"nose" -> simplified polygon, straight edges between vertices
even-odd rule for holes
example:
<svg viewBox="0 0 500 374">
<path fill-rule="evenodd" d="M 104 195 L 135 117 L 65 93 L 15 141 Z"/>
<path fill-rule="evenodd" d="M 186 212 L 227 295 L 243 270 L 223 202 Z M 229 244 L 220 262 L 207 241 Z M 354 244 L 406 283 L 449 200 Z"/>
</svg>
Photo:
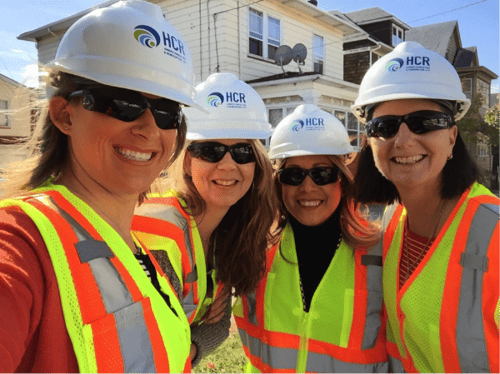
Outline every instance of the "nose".
<svg viewBox="0 0 500 374">
<path fill-rule="evenodd" d="M 396 146 L 406 146 L 410 144 L 414 141 L 414 138 L 415 134 L 408 128 L 407 124 L 403 122 L 400 127 L 398 133 L 395 135 L 394 140 Z"/>
<path fill-rule="evenodd" d="M 303 192 L 310 192 L 316 189 L 317 187 L 317 186 L 308 174 L 305 179 L 299 187 L 299 189 Z"/>
<path fill-rule="evenodd" d="M 141 116 L 134 121 L 131 130 L 135 135 L 142 137 L 146 139 L 154 139 L 159 138 L 160 134 L 160 130 L 157 125 L 154 117 L 149 107 Z"/>
<path fill-rule="evenodd" d="M 220 169 L 227 169 L 227 170 L 236 168 L 236 162 L 233 160 L 231 155 L 230 152 L 226 152 L 226 153 L 222 159 L 218 162 L 217 167 Z"/>
</svg>

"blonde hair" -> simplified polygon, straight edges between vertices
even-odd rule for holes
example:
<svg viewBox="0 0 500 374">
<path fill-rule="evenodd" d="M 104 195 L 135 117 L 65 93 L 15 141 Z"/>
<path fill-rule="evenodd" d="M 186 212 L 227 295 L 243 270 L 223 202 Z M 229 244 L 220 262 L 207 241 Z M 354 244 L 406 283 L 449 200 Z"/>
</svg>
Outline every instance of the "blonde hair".
<svg viewBox="0 0 500 374">
<path fill-rule="evenodd" d="M 3 193 L 2 198 L 6 198 L 24 194 L 39 186 L 52 177 L 57 178 L 61 173 L 69 159 L 68 152 L 68 137 L 59 130 L 52 122 L 48 109 L 50 100 L 45 101 L 33 135 L 24 146 L 30 154 L 29 158 L 23 161 L 11 164 L 5 174 L 6 179 L 1 186 Z M 56 88 L 50 99 L 59 96 L 67 98 L 70 93 L 83 87 L 90 86 L 97 87 L 102 85 L 94 81 L 62 72 L 56 72 L 49 75 L 47 84 Z M 169 161 L 170 165 L 180 153 L 184 145 L 186 133 L 186 123 L 184 119 L 177 133 L 175 149 Z M 145 191 L 139 195 L 139 204 L 143 201 L 149 191 Z"/>
<path fill-rule="evenodd" d="M 380 227 L 377 222 L 369 221 L 367 216 L 360 211 L 360 204 L 354 199 L 352 182 L 354 177 L 351 172 L 347 167 L 344 161 L 348 156 L 328 155 L 327 156 L 333 164 L 340 168 L 341 172 L 340 180 L 342 195 L 339 206 L 340 206 L 341 217 L 340 222 L 342 236 L 346 243 L 354 248 L 359 247 L 371 247 L 379 241 L 381 236 Z M 274 176 L 274 183 L 277 195 L 280 202 L 280 217 L 278 223 L 277 233 L 282 232 L 286 225 L 289 213 L 283 201 L 281 181 L 279 183 L 278 174 L 279 170 L 286 166 L 287 159 L 283 159 L 278 164 Z"/>
<path fill-rule="evenodd" d="M 210 243 L 216 243 L 216 264 L 218 268 L 217 279 L 229 288 L 234 287 L 236 295 L 248 294 L 254 291 L 265 270 L 267 242 L 272 239 L 271 229 L 278 210 L 276 196 L 272 181 L 273 175 L 273 169 L 264 146 L 257 140 L 249 140 L 256 157 L 256 165 L 253 183 L 248 192 L 235 204 L 231 207 L 210 238 Z M 187 213 L 196 216 L 204 214 L 206 210 L 206 204 L 197 189 L 187 171 L 186 147 L 179 157 L 168 170 L 168 178 L 161 184 L 161 189 L 168 188 L 174 189 L 187 204 Z"/>
</svg>

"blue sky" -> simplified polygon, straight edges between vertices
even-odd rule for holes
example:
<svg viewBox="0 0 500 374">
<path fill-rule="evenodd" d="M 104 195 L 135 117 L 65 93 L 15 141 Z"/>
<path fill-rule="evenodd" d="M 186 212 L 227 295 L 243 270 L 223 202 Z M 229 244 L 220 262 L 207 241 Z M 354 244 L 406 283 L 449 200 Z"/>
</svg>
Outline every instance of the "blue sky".
<svg viewBox="0 0 500 374">
<path fill-rule="evenodd" d="M 328 10 L 337 9 L 343 12 L 347 12 L 371 7 L 378 6 L 391 13 L 412 27 L 453 20 L 458 20 L 463 47 L 478 46 L 479 63 L 500 76 L 499 59 L 499 0 L 491 0 L 362 0 L 340 1 L 336 0 L 318 0 L 319 6 L 323 9 Z M 35 43 L 16 40 L 18 36 L 27 31 L 33 30 L 81 11 L 101 2 L 100 0 L 3 0 L 0 5 L 0 73 L 19 82 L 30 84 L 27 74 L 37 59 L 37 55 Z M 498 79 L 492 83 L 498 93 Z"/>
</svg>

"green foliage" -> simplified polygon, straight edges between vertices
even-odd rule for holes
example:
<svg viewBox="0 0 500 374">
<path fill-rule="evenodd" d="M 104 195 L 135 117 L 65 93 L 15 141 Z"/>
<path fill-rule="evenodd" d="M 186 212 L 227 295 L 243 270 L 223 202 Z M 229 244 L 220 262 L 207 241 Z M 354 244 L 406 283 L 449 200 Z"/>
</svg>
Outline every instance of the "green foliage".
<svg viewBox="0 0 500 374">
<path fill-rule="evenodd" d="M 191 371 L 194 373 L 240 373 L 244 372 L 247 361 L 247 359 L 242 348 L 242 344 L 238 333 L 232 333 L 226 341 L 216 350 L 212 353 L 204 357 L 196 367 Z"/>
<path fill-rule="evenodd" d="M 457 121 L 457 126 L 466 144 L 477 144 L 479 139 L 486 144 L 489 144 L 493 146 L 498 146 L 499 142 L 499 134 L 498 107 L 496 110 L 496 122 L 495 119 L 495 114 L 489 114 L 490 110 L 486 114 L 486 119 L 481 115 L 480 111 L 483 102 L 483 98 L 481 94 L 477 94 L 475 98 L 472 101 L 471 106 L 465 116 L 461 120 Z"/>
<path fill-rule="evenodd" d="M 499 112 L 499 104 L 496 105 L 488 110 L 485 116 L 485 120 L 489 125 L 496 126 L 494 125 L 499 126 L 499 117 L 500 119 Z"/>
</svg>

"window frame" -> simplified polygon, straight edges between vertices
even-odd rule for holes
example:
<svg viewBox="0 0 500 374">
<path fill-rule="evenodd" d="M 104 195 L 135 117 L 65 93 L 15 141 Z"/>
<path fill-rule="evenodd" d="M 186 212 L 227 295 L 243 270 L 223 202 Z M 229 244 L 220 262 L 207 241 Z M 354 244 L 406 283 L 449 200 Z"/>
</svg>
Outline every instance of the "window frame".
<svg viewBox="0 0 500 374">
<path fill-rule="evenodd" d="M 403 28 L 394 23 L 392 25 L 391 42 L 393 47 L 395 47 L 399 44 L 405 41 L 405 37 Z M 401 33 L 401 37 L 398 36 L 399 33 Z M 394 31 L 396 31 L 396 35 L 395 36 Z"/>
<path fill-rule="evenodd" d="M 313 33 L 312 42 L 312 53 L 313 67 L 313 71 L 319 74 L 324 74 L 325 58 L 325 39 L 323 36 Z M 315 45 L 315 38 L 321 38 L 322 42 L 322 45 L 321 56 L 318 56 L 317 52 L 317 48 Z M 318 64 L 318 69 L 316 69 L 316 64 Z"/>
<path fill-rule="evenodd" d="M 5 114 L 1 113 L 0 114 L 0 127 L 1 129 L 5 129 L 10 128 L 10 119 L 8 114 L 6 112 Z M 2 99 L 1 98 L 0 103 L 5 103 L 5 108 L 0 108 L 0 110 L 3 110 L 8 111 L 10 105 L 9 100 Z M 5 122 L 2 121 L 5 119 Z"/>
<path fill-rule="evenodd" d="M 268 59 L 274 59 L 274 56 L 270 57 L 269 48 L 273 48 L 278 49 L 282 44 L 282 20 L 278 17 L 253 8 L 249 8 L 248 25 L 248 42 L 249 40 L 248 54 L 253 56 L 257 56 L 261 58 Z M 258 33 L 250 29 L 251 19 L 253 13 L 257 13 L 261 15 L 262 23 L 262 35 L 260 40 L 258 35 Z M 269 29 L 271 24 L 270 19 L 274 20 L 278 22 L 279 30 L 279 40 L 272 37 L 269 35 L 271 34 Z M 261 49 L 260 47 L 261 54 L 253 53 L 250 48 L 251 39 L 261 42 Z"/>
</svg>

